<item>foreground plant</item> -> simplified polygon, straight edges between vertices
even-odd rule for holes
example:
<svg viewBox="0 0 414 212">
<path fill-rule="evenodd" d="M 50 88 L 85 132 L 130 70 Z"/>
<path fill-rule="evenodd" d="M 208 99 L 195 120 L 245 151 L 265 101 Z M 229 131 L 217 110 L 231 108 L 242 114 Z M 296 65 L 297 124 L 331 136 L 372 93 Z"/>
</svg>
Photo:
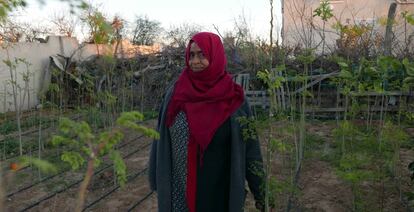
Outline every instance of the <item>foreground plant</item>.
<svg viewBox="0 0 414 212">
<path fill-rule="evenodd" d="M 45 160 L 40 159 L 26 156 L 21 156 L 17 161 L 13 162 L 9 165 L 10 170 L 6 172 L 0 172 L 0 211 L 6 211 L 5 205 L 6 189 L 7 185 L 11 183 L 15 177 L 16 171 L 20 170 L 20 169 L 28 166 L 32 166 L 38 168 L 40 172 L 45 173 L 53 174 L 57 172 L 57 170 L 55 166 L 49 162 Z M 2 163 L 0 160 L 0 167 L 2 167 Z"/>
<path fill-rule="evenodd" d="M 75 211 L 79 212 L 83 210 L 86 192 L 88 186 L 94 173 L 94 169 L 100 165 L 104 156 L 108 155 L 110 159 L 113 163 L 118 182 L 123 186 L 127 180 L 126 166 L 121 156 L 119 151 L 116 150 L 115 145 L 121 141 L 123 137 L 122 128 L 128 128 L 144 134 L 146 136 L 156 139 L 159 137 L 158 133 L 154 130 L 141 125 L 137 124 L 138 121 L 142 121 L 144 117 L 140 112 L 124 112 L 117 120 L 115 126 L 108 131 L 100 133 L 99 135 L 94 135 L 89 125 L 83 121 L 78 123 L 66 118 L 61 118 L 59 125 L 60 135 L 54 136 L 51 141 L 55 145 L 63 145 L 67 146 L 72 150 L 68 151 L 64 151 L 61 156 L 62 160 L 70 164 L 72 170 L 76 170 L 83 166 L 87 162 L 87 166 L 84 178 L 79 189 L 77 202 Z"/>
</svg>

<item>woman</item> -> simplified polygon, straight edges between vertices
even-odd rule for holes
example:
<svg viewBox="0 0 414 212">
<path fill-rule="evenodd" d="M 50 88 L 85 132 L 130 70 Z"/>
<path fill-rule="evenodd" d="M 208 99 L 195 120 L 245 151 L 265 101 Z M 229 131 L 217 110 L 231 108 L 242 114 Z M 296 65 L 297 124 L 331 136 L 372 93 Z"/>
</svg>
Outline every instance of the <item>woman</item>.
<svg viewBox="0 0 414 212">
<path fill-rule="evenodd" d="M 263 204 L 262 180 L 263 174 L 262 159 L 257 139 L 242 139 L 242 127 L 238 121 L 238 117 L 249 117 L 250 113 L 248 105 L 241 87 L 232 81 L 231 77 L 226 70 L 226 58 L 223 45 L 218 35 L 207 32 L 202 32 L 194 35 L 191 39 L 186 49 L 186 66 L 175 85 L 167 91 L 160 109 L 157 129 L 160 134 L 160 139 L 153 142 L 150 157 L 149 173 L 151 189 L 156 190 L 158 197 L 158 210 L 161 212 L 180 211 L 198 212 L 207 211 L 211 212 L 228 211 L 234 212 L 243 211 L 245 198 L 245 179 L 247 179 L 250 188 L 255 198 L 257 208 Z"/>
</svg>

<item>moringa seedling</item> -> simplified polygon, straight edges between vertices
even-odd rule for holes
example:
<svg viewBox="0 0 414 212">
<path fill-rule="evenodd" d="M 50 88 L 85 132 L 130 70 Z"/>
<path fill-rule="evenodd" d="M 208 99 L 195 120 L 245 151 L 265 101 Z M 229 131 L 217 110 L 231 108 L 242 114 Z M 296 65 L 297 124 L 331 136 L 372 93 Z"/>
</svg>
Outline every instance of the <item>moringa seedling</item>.
<svg viewBox="0 0 414 212">
<path fill-rule="evenodd" d="M 115 145 L 121 141 L 123 137 L 122 128 L 129 128 L 141 133 L 150 138 L 159 139 L 159 134 L 154 130 L 136 123 L 143 120 L 144 116 L 138 112 L 133 111 L 122 113 L 116 122 L 115 126 L 109 130 L 96 135 L 92 131 L 89 125 L 85 122 L 76 122 L 66 118 L 62 118 L 59 123 L 60 135 L 57 135 L 52 138 L 52 143 L 55 145 L 64 145 L 69 147 L 70 151 L 64 151 L 60 159 L 70 164 L 72 170 L 77 170 L 87 163 L 86 172 L 82 183 L 79 189 L 76 210 L 77 212 L 82 211 L 86 195 L 86 191 L 94 172 L 95 168 L 100 165 L 104 156 L 108 155 L 111 161 L 113 161 L 114 167 L 118 182 L 123 186 L 127 180 L 126 166 L 118 150 L 116 150 Z"/>
</svg>

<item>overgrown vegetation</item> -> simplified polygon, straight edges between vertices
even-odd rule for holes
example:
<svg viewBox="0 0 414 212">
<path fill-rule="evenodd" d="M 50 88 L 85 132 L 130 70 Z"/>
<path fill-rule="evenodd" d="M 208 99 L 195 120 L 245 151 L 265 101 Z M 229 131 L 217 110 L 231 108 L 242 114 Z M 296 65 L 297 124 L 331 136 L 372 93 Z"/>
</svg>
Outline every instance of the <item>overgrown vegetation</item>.
<svg viewBox="0 0 414 212">
<path fill-rule="evenodd" d="M 315 210 L 307 207 L 304 191 L 309 185 L 305 183 L 317 177 L 307 175 L 315 161 L 328 167 L 323 173 L 334 179 L 338 179 L 338 189 L 349 190 L 340 201 L 333 203 L 348 211 L 390 211 L 413 207 L 414 196 L 413 179 L 413 140 L 414 109 L 413 104 L 414 73 L 413 35 L 409 29 L 414 26 L 413 15 L 410 11 L 402 11 L 403 45 L 394 40 L 392 55 L 384 56 L 384 33 L 370 23 L 344 23 L 337 17 L 327 1 L 322 1 L 319 7 L 310 12 L 311 18 L 303 17 L 303 33 L 318 31 L 312 38 L 304 36 L 302 45 L 284 46 L 272 35 L 275 26 L 271 26 L 269 40 L 253 38 L 244 18 L 237 20 L 233 32 L 218 32 L 222 37 L 228 58 L 228 71 L 236 75 L 249 73 L 250 79 L 246 92 L 249 100 L 255 100 L 254 91 L 264 90 L 266 95 L 261 105 L 252 106 L 255 120 L 239 120 L 247 126 L 246 136 L 259 136 L 265 155 L 266 181 L 266 211 Z M 1 164 L 8 163 L 7 158 L 39 151 L 37 159 L 29 158 L 22 165 L 13 159 L 9 160 L 20 166 L 34 164 L 38 167 L 49 167 L 43 163 L 50 151 L 54 152 L 73 169 L 79 169 L 87 163 L 84 180 L 79 193 L 78 210 L 82 210 L 87 186 L 90 182 L 92 173 L 107 154 L 114 163 L 116 179 L 123 183 L 126 179 L 125 165 L 115 147 L 122 137 L 119 124 L 148 132 L 150 136 L 157 136 L 154 132 L 135 124 L 146 113 L 155 119 L 164 92 L 178 77 L 184 65 L 184 52 L 189 36 L 203 28 L 195 25 L 185 24 L 168 29 L 162 34 L 158 22 L 139 15 L 133 26 L 126 26 L 120 17 L 110 19 L 97 9 L 91 7 L 83 13 L 83 22 L 89 28 L 88 41 L 95 44 L 110 44 L 117 46 L 122 38 L 132 38 L 132 43 L 150 45 L 163 38 L 170 43 L 157 54 L 139 55 L 131 59 L 102 54 L 88 61 L 76 62 L 69 57 L 53 57 L 55 63 L 51 70 L 51 83 L 46 92 L 39 94 L 39 107 L 32 111 L 23 111 L 17 100 L 26 103 L 35 96 L 30 96 L 31 66 L 23 59 L 11 58 L 5 61 L 10 73 L 9 90 L 4 88 L 3 95 L 4 103 L 14 107 L 15 114 L 1 114 L 0 133 L 5 136 L 0 144 Z M 57 129 L 61 134 L 50 141 L 42 128 L 49 128 L 55 133 Z M 38 128 L 36 139 L 28 139 L 21 135 L 33 128 Z M 28 70 L 20 76 L 16 73 L 16 66 L 25 64 Z M 333 31 L 338 35 L 334 44 L 328 42 L 327 35 Z M 17 1 L 8 5 L 6 13 L 24 3 Z M 124 112 L 138 109 L 142 113 L 125 113 L 117 123 L 114 119 Z M 13 36 L 0 30 L 1 36 L 10 35 L 7 41 L 14 42 Z M 321 27 L 305 22 L 321 20 Z M 16 76 L 23 77 L 22 84 L 17 83 Z M 313 38 L 320 36 L 320 43 L 315 44 Z M 60 119 L 59 125 L 54 124 L 58 117 L 69 117 Z M 381 20 L 383 26 L 392 22 Z M 259 134 L 252 134 L 254 127 Z M 70 29 L 59 31 L 71 33 Z"/>
</svg>

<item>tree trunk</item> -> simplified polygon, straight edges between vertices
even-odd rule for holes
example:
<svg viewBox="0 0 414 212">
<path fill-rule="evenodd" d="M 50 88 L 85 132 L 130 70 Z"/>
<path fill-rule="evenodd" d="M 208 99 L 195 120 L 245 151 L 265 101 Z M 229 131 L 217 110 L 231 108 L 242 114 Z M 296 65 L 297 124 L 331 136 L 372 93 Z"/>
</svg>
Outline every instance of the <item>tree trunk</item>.
<svg viewBox="0 0 414 212">
<path fill-rule="evenodd" d="M 395 17 L 396 9 L 397 5 L 396 3 L 392 3 L 390 6 L 388 14 L 386 29 L 385 37 L 384 42 L 384 55 L 386 56 L 390 56 L 392 52 L 392 39 L 393 35 L 392 28 Z"/>
<path fill-rule="evenodd" d="M 84 180 L 83 180 L 79 190 L 78 197 L 77 201 L 76 208 L 75 212 L 82 212 L 84 205 L 86 195 L 87 188 L 89 184 L 93 174 L 94 166 L 94 159 L 92 158 L 90 158 L 88 162 L 87 169 Z"/>
</svg>

